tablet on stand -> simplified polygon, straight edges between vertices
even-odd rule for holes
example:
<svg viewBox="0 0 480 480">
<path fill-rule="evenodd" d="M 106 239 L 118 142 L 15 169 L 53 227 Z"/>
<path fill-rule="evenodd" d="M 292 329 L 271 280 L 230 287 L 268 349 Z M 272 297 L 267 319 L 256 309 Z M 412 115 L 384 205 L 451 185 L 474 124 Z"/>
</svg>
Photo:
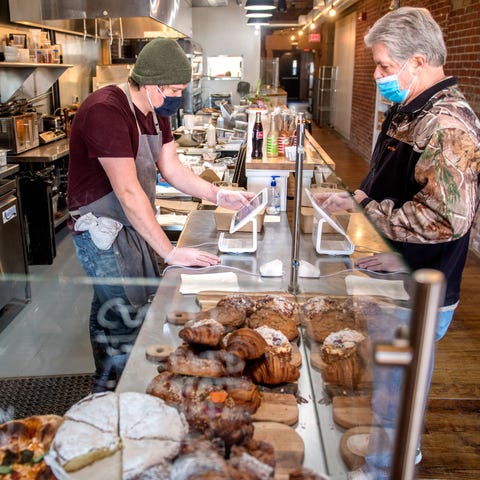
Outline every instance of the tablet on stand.
<svg viewBox="0 0 480 480">
<path fill-rule="evenodd" d="M 337 255 L 349 255 L 354 252 L 355 246 L 346 233 L 342 226 L 337 222 L 326 212 L 321 208 L 315 200 L 309 189 L 304 189 L 314 208 L 314 217 L 312 235 L 312 241 L 318 254 Z M 333 228 L 336 234 L 324 234 L 323 227 L 326 224 Z"/>
<path fill-rule="evenodd" d="M 231 222 L 229 232 L 221 232 L 218 242 L 218 247 L 221 252 L 226 253 L 248 253 L 255 252 L 257 248 L 257 216 L 266 206 L 268 202 L 268 190 L 265 188 L 250 200 L 249 204 L 236 211 Z M 252 232 L 237 232 L 248 223 L 252 224 Z"/>
</svg>

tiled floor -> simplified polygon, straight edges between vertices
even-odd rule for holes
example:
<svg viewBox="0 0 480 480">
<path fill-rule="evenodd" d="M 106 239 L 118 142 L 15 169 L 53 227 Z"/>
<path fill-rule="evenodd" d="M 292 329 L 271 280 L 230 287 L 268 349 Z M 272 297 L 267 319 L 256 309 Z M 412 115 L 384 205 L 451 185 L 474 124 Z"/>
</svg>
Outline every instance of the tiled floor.
<svg viewBox="0 0 480 480">
<path fill-rule="evenodd" d="M 0 334 L 0 378 L 4 377 L 69 374 L 93 372 L 93 362 L 88 333 L 88 316 L 91 299 L 91 286 L 83 284 L 83 272 L 76 258 L 71 237 L 65 227 L 57 235 L 57 255 L 52 265 L 30 265 L 32 300 Z"/>
</svg>

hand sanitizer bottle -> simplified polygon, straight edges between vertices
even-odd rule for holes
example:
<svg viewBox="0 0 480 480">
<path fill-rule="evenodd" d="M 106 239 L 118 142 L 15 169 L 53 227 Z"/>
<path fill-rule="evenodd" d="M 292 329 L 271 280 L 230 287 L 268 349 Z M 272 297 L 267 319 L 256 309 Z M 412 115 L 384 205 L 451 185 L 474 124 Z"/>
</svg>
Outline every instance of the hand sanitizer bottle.
<svg viewBox="0 0 480 480">
<path fill-rule="evenodd" d="M 280 192 L 275 179 L 279 176 L 272 176 L 271 183 L 269 189 L 269 201 L 267 209 L 267 214 L 272 215 L 280 215 Z"/>
</svg>

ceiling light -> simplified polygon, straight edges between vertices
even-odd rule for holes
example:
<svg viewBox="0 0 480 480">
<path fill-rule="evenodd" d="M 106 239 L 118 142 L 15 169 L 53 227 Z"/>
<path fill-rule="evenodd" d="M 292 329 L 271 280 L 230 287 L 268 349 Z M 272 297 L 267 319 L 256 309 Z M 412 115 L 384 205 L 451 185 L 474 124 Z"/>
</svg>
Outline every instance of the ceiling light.
<svg viewBox="0 0 480 480">
<path fill-rule="evenodd" d="M 268 18 L 273 16 L 272 11 L 249 10 L 247 10 L 246 17 L 249 18 Z"/>
<path fill-rule="evenodd" d="M 274 0 L 247 0 L 245 4 L 245 9 L 250 10 L 271 10 L 275 9 Z"/>
<path fill-rule="evenodd" d="M 332 17 L 336 15 L 336 10 L 333 8 L 331 8 L 328 13 L 330 17 Z"/>
<path fill-rule="evenodd" d="M 248 18 L 247 21 L 247 25 L 254 26 L 266 26 L 270 25 L 268 21 L 264 18 Z"/>
<path fill-rule="evenodd" d="M 310 25 L 310 30 L 315 30 L 316 26 L 314 22 L 313 21 Z"/>
</svg>

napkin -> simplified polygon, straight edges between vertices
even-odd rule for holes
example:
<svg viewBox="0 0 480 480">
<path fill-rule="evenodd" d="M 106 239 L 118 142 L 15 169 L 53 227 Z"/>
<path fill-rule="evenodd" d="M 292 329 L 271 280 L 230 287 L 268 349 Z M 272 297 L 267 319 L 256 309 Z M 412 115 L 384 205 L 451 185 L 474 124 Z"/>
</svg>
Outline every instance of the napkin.
<svg viewBox="0 0 480 480">
<path fill-rule="evenodd" d="M 345 277 L 346 288 L 349 295 L 372 295 L 388 297 L 393 299 L 402 300 L 409 300 L 409 296 L 404 287 L 403 281 L 397 280 L 374 279 L 367 277 L 363 277 L 355 275 L 349 275 Z"/>
<path fill-rule="evenodd" d="M 232 272 L 223 273 L 201 274 L 196 275 L 182 274 L 181 277 L 180 293 L 185 294 L 195 294 L 201 291 L 209 290 L 222 291 L 239 291 L 238 278 L 236 274 Z"/>
</svg>

